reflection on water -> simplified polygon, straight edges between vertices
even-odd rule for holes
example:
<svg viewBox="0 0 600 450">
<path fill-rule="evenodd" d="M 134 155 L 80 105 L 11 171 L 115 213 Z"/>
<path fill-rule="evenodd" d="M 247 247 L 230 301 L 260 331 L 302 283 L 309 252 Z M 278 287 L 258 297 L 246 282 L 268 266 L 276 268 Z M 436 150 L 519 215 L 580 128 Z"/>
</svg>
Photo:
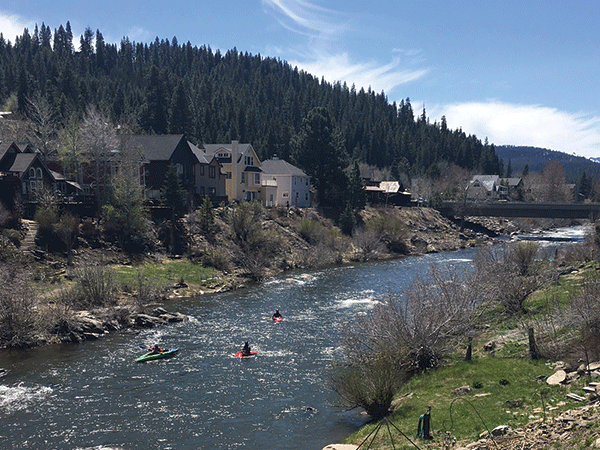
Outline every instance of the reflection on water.
<svg viewBox="0 0 600 450">
<path fill-rule="evenodd" d="M 0 354 L 0 367 L 11 370 L 0 382 L 0 448 L 29 449 L 51 448 L 58 449 L 91 448 L 104 445 L 128 449 L 317 449 L 341 440 L 365 422 L 359 411 L 344 411 L 336 407 L 336 397 L 326 386 L 328 365 L 336 358 L 340 324 L 357 314 L 368 312 L 387 292 L 400 292 L 434 264 L 469 270 L 475 249 L 458 252 L 333 268 L 307 274 L 289 274 L 258 286 L 239 291 L 176 301 L 165 306 L 191 315 L 191 321 L 134 334 L 127 333 L 110 335 L 97 341 Z M 136 364 L 133 360 L 156 342 L 168 347 L 179 347 L 180 353 L 172 359 Z M 230 356 L 246 341 L 259 352 L 256 358 L 243 359 Z M 269 319 L 276 307 L 285 317 L 283 323 L 274 323 Z"/>
</svg>

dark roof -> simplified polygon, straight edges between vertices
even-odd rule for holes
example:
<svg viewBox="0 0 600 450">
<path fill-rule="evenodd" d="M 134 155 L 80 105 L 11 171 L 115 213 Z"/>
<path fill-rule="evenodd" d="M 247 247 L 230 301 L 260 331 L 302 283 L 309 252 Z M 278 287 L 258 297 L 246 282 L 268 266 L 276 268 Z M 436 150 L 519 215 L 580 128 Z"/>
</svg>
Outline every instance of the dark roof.
<svg viewBox="0 0 600 450">
<path fill-rule="evenodd" d="M 200 148 L 188 141 L 188 144 L 190 148 L 196 157 L 199 163 L 204 164 L 210 164 L 213 158 L 211 155 L 210 159 L 206 154 L 204 150 Z"/>
<path fill-rule="evenodd" d="M 175 149 L 184 137 L 183 133 L 174 135 L 124 135 L 122 139 L 127 139 L 127 145 L 133 146 L 140 149 L 146 159 L 150 161 L 168 161 L 171 157 Z"/>
<path fill-rule="evenodd" d="M 12 146 L 16 149 L 16 153 L 20 153 L 20 150 L 18 146 L 13 142 L 0 142 L 0 161 L 2 160 L 8 151 L 11 146 Z"/>
<path fill-rule="evenodd" d="M 13 163 L 13 164 L 9 170 L 11 172 L 18 172 L 20 176 L 29 168 L 37 156 L 37 153 L 21 153 L 17 154 Z"/>
<path fill-rule="evenodd" d="M 301 176 L 305 177 L 307 176 L 302 170 L 286 161 L 281 159 L 270 159 L 262 162 L 261 166 L 264 173 L 271 175 L 271 174 L 275 175 L 279 174 L 282 175 L 286 175 Z"/>
</svg>

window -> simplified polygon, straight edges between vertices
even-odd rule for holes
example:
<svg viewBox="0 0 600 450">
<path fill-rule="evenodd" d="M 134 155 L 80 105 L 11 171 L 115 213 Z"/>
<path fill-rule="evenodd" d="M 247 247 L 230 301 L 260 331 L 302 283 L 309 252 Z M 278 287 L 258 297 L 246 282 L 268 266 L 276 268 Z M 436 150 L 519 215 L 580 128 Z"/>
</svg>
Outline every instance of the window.
<svg viewBox="0 0 600 450">
<path fill-rule="evenodd" d="M 230 172 L 226 172 L 225 178 L 227 179 L 231 179 L 232 177 L 232 173 Z"/>
<path fill-rule="evenodd" d="M 200 186 L 200 196 L 204 196 L 205 192 L 205 188 L 204 186 Z"/>
<path fill-rule="evenodd" d="M 38 178 L 42 178 L 42 170 L 41 168 L 37 168 L 36 171 L 36 177 Z"/>
<path fill-rule="evenodd" d="M 255 173 L 254 180 L 254 184 L 256 185 L 260 185 L 260 175 L 259 173 Z"/>
<path fill-rule="evenodd" d="M 245 172 L 242 172 L 241 175 L 241 182 L 242 184 L 246 182 L 246 176 Z"/>
<path fill-rule="evenodd" d="M 287 192 L 285 192 L 281 195 L 285 198 L 289 197 L 289 193 Z"/>
<path fill-rule="evenodd" d="M 209 196 L 216 196 L 216 188 L 212 187 L 209 187 L 208 190 Z"/>
<path fill-rule="evenodd" d="M 248 156 L 248 155 L 244 157 L 244 164 L 247 166 L 254 166 L 254 161 L 253 156 Z"/>
<path fill-rule="evenodd" d="M 199 172 L 200 176 L 204 176 L 205 172 L 204 167 L 204 165 L 200 165 L 199 170 Z"/>
<path fill-rule="evenodd" d="M 35 170 L 34 168 L 30 168 L 29 171 L 29 177 L 31 178 L 35 178 Z"/>
<path fill-rule="evenodd" d="M 228 158 L 229 156 L 230 155 L 226 152 L 220 152 L 217 154 L 217 158 L 222 159 Z"/>
<path fill-rule="evenodd" d="M 183 173 L 183 165 L 179 163 L 177 163 L 176 166 L 176 170 L 178 175 L 182 175 Z"/>
<path fill-rule="evenodd" d="M 209 178 L 215 178 L 216 176 L 216 171 L 214 166 L 209 166 Z"/>
</svg>

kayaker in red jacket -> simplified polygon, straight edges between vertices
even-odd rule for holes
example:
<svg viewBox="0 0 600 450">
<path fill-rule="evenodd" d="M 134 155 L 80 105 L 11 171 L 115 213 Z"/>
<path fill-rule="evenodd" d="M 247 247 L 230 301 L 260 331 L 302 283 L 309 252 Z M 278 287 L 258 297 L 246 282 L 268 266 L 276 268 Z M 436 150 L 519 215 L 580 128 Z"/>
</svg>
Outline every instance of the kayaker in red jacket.
<svg viewBox="0 0 600 450">
<path fill-rule="evenodd" d="M 158 343 L 149 349 L 151 350 L 152 354 L 156 354 L 163 353 L 163 350 L 159 347 Z"/>
</svg>

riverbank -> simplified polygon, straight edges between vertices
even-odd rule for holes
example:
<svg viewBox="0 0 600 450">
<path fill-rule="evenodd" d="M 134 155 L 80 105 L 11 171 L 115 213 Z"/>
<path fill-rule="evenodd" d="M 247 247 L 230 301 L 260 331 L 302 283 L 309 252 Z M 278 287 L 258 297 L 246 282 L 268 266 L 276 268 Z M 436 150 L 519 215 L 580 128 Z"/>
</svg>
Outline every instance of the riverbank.
<svg viewBox="0 0 600 450">
<path fill-rule="evenodd" d="M 174 256 L 161 251 L 158 244 L 153 252 L 133 255 L 120 251 L 115 245 L 98 240 L 99 231 L 89 230 L 95 224 L 88 224 L 72 252 L 72 265 L 68 267 L 65 255 L 45 251 L 31 243 L 3 258 L 3 264 L 19 275 L 5 281 L 17 294 L 25 289 L 40 302 L 25 301 L 24 320 L 14 322 L 15 327 L 27 327 L 29 335 L 22 335 L 19 330 L 13 330 L 18 340 L 3 340 L 2 345 L 27 347 L 54 342 L 77 342 L 87 339 L 95 339 L 112 331 L 130 328 L 145 328 L 166 323 L 155 311 L 158 306 L 168 309 L 171 299 L 235 290 L 262 281 L 289 270 L 311 270 L 343 264 L 397 258 L 487 245 L 500 235 L 509 235 L 523 228 L 508 220 L 468 220 L 463 223 L 446 219 L 436 209 L 416 207 L 390 208 L 366 208 L 360 214 L 354 236 L 345 236 L 332 222 L 314 209 L 261 209 L 246 217 L 239 215 L 248 211 L 226 207 L 217 209 L 211 227 L 201 227 L 197 216 L 188 216 L 181 224 L 185 237 L 185 253 Z M 110 272 L 102 275 L 106 280 L 91 277 L 99 283 L 119 285 L 115 300 L 90 302 L 80 293 L 75 301 L 67 295 L 80 284 L 84 273 L 95 267 L 107 268 Z M 43 327 L 35 316 L 36 311 L 44 314 Z"/>
</svg>

